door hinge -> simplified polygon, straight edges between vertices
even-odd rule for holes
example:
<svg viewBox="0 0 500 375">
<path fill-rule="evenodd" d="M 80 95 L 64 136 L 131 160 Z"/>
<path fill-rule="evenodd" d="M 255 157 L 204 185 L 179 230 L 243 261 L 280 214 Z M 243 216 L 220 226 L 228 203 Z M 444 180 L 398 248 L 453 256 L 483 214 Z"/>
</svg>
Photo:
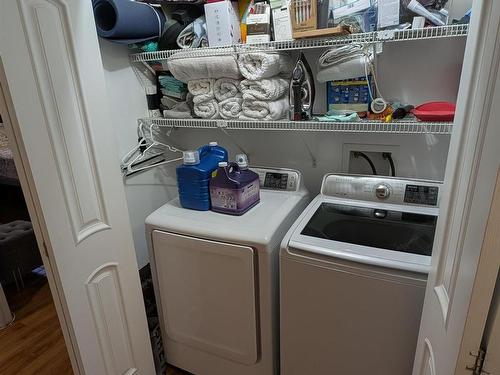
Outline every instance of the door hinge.
<svg viewBox="0 0 500 375">
<path fill-rule="evenodd" d="M 484 375 L 482 374 L 488 375 L 489 373 L 483 370 L 483 367 L 486 354 L 486 350 L 480 348 L 477 353 L 471 352 L 469 354 L 470 356 L 475 357 L 475 362 L 473 366 L 466 366 L 466 370 L 471 370 L 473 375 Z"/>
</svg>

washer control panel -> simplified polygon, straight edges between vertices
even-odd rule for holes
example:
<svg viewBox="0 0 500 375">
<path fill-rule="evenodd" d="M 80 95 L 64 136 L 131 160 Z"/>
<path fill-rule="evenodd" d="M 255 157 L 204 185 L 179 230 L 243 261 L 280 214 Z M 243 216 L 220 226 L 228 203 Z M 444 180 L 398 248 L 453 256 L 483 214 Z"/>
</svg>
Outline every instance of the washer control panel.
<svg viewBox="0 0 500 375">
<path fill-rule="evenodd" d="M 297 171 L 288 169 L 252 167 L 249 168 L 259 175 L 260 185 L 262 189 L 276 190 L 283 191 L 298 191 L 301 182 L 300 178 L 300 173 Z"/>
<path fill-rule="evenodd" d="M 438 206 L 440 190 L 442 183 L 438 181 L 434 181 L 378 176 L 370 176 L 339 174 L 329 174 L 324 177 L 321 189 L 321 194 L 342 198 L 381 202 L 395 204 L 401 204 L 425 206 Z"/>
</svg>

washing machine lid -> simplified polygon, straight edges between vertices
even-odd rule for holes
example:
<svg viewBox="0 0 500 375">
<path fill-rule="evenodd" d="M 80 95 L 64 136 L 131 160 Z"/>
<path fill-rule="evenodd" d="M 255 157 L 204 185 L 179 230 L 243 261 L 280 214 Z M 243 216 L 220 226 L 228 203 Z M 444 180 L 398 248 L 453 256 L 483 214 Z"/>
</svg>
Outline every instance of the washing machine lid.
<svg viewBox="0 0 500 375">
<path fill-rule="evenodd" d="M 146 218 L 146 224 L 150 230 L 156 229 L 203 238 L 213 239 L 236 243 L 259 244 L 266 245 L 275 241 L 275 236 L 286 222 L 289 227 L 303 208 L 308 195 L 306 191 L 290 192 L 273 191 L 262 189 L 260 193 L 260 203 L 241 216 L 236 216 L 207 211 L 199 211 L 186 209 L 181 207 L 178 199 L 174 199 L 158 209 Z"/>
<path fill-rule="evenodd" d="M 404 206 L 333 198 L 324 196 L 319 196 L 311 203 L 295 229 L 287 246 L 314 254 L 344 259 L 374 265 L 411 271 L 425 273 L 429 271 L 430 262 L 438 212 L 437 208 Z"/>
</svg>

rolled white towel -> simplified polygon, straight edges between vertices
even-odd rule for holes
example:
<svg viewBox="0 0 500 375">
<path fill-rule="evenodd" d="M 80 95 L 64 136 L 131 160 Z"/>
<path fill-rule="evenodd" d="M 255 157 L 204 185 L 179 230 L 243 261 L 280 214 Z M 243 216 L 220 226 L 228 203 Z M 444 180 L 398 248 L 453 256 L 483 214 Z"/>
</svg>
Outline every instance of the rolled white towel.
<svg viewBox="0 0 500 375">
<path fill-rule="evenodd" d="M 226 99 L 218 103 L 219 107 L 220 114 L 223 119 L 236 119 L 240 117 L 242 113 L 242 105 L 243 99 L 239 96 Z"/>
<path fill-rule="evenodd" d="M 215 80 L 208 78 L 201 79 L 197 79 L 188 81 L 187 86 L 188 86 L 188 90 L 194 97 L 203 95 L 207 98 L 214 98 L 214 86 Z"/>
<path fill-rule="evenodd" d="M 249 80 L 245 80 L 241 81 L 240 85 L 240 89 L 243 95 L 243 99 L 254 100 L 275 100 L 283 96 L 288 90 L 289 82 L 283 78 L 277 77 L 272 78 L 262 79 L 257 81 Z"/>
<path fill-rule="evenodd" d="M 194 108 L 193 108 L 195 115 L 201 118 L 208 119 L 214 119 L 220 117 L 219 107 L 217 102 L 214 98 L 199 102 L 194 101 Z"/>
<path fill-rule="evenodd" d="M 289 106 L 289 100 L 286 96 L 274 101 L 247 100 L 243 100 L 242 109 L 242 114 L 245 118 L 257 120 L 278 120 L 286 118 L 288 116 Z"/>
<path fill-rule="evenodd" d="M 206 78 L 212 78 L 216 79 L 225 77 L 229 78 L 238 79 L 242 77 L 237 64 L 237 60 L 235 55 L 228 52 L 228 54 L 213 56 L 202 56 L 192 57 L 188 51 L 188 53 L 181 51 L 174 54 L 167 59 L 166 65 L 171 74 L 177 79 L 183 82 L 187 82 L 191 80 Z"/>
<path fill-rule="evenodd" d="M 239 87 L 240 81 L 230 78 L 221 78 L 216 80 L 214 86 L 214 94 L 216 99 L 220 102 L 226 99 L 234 97 L 239 94 Z"/>
<path fill-rule="evenodd" d="M 264 78 L 269 78 L 281 74 L 287 75 L 290 74 L 293 68 L 293 63 L 290 56 L 285 53 L 280 53 L 274 52 L 270 53 L 264 52 L 247 52 L 239 54 L 238 58 L 238 66 L 242 75 L 247 79 L 254 80 L 258 80 Z"/>
</svg>

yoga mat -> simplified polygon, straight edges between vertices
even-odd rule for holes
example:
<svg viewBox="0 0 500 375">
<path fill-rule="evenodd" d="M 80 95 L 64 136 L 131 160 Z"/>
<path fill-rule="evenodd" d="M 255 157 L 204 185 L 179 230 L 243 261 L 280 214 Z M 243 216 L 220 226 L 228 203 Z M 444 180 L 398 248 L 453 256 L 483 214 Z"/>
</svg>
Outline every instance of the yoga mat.
<svg viewBox="0 0 500 375">
<path fill-rule="evenodd" d="M 98 35 L 113 42 L 124 44 L 129 44 L 136 43 L 159 37 L 165 22 L 165 17 L 160 8 L 153 7 L 147 4 L 137 2 L 130 0 L 93 0 L 93 6 L 94 16 Z"/>
</svg>

